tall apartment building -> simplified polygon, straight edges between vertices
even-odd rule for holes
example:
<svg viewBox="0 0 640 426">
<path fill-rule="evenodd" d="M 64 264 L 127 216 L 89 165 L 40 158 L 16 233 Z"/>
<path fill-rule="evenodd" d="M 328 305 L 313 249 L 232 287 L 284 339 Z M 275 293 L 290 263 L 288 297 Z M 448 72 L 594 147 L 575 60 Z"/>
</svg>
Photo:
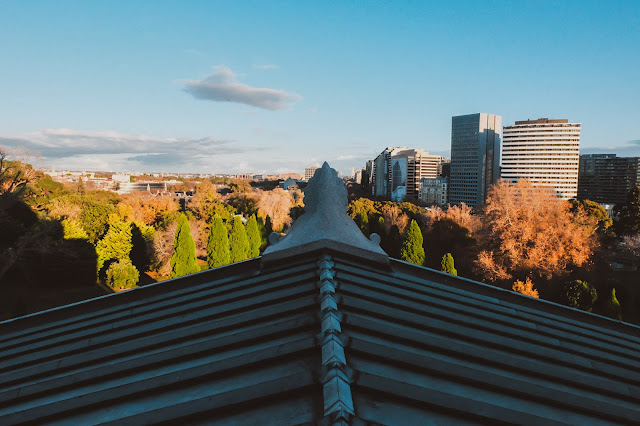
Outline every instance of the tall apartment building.
<svg viewBox="0 0 640 426">
<path fill-rule="evenodd" d="M 579 156 L 578 199 L 586 199 L 603 204 L 612 204 L 624 202 L 629 191 L 636 186 L 640 186 L 640 157 L 618 157 L 614 154 L 588 154 Z"/>
<path fill-rule="evenodd" d="M 456 205 L 464 203 L 470 206 L 481 205 L 486 199 L 489 187 L 498 180 L 500 172 L 500 148 L 502 136 L 502 117 L 498 115 L 482 113 L 452 117 L 451 148 L 451 159 L 449 187 L 449 203 Z"/>
<path fill-rule="evenodd" d="M 385 198 L 394 201 L 403 201 L 407 198 L 418 199 L 420 178 L 437 178 L 445 157 L 432 155 L 422 149 L 412 149 L 402 146 L 400 147 L 387 147 L 373 162 L 372 195 Z"/>
<path fill-rule="evenodd" d="M 523 178 L 532 182 L 534 188 L 547 188 L 553 191 L 558 198 L 567 200 L 576 198 L 578 190 L 579 151 L 580 137 L 580 123 L 570 123 L 565 119 L 550 120 L 544 117 L 537 120 L 516 121 L 514 126 L 505 126 L 503 130 L 502 162 L 501 173 L 502 179 L 513 182 Z"/>
</svg>

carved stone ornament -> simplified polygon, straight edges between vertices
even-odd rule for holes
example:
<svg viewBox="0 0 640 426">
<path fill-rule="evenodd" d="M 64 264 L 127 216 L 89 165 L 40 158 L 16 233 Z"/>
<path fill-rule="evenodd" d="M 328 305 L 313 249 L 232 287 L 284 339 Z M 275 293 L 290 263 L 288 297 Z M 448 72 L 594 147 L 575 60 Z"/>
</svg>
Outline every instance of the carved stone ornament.
<svg viewBox="0 0 640 426">
<path fill-rule="evenodd" d="M 305 213 L 297 219 L 286 235 L 281 237 L 275 232 L 269 238 L 270 246 L 265 250 L 263 257 L 267 259 L 278 252 L 306 246 L 315 246 L 321 242 L 345 249 L 349 246 L 357 250 L 361 253 L 369 253 L 380 260 L 384 257 L 388 263 L 388 255 L 379 247 L 380 237 L 373 233 L 370 239 L 366 238 L 352 219 L 347 214 L 347 189 L 342 179 L 338 177 L 337 172 L 324 162 L 323 166 L 317 170 L 304 191 Z"/>
</svg>

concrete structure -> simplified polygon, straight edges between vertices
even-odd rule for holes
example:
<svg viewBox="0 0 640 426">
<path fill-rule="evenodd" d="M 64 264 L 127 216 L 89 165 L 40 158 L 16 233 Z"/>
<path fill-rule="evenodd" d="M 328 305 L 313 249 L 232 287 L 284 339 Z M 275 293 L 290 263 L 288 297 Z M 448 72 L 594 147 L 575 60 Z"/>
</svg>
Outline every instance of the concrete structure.
<svg viewBox="0 0 640 426">
<path fill-rule="evenodd" d="M 167 182 L 148 181 L 150 182 L 119 182 L 116 187 L 116 191 L 120 193 L 128 193 L 136 191 L 159 192 L 167 192 Z"/>
<path fill-rule="evenodd" d="M 441 207 L 445 207 L 448 203 L 448 184 L 449 178 L 447 177 L 439 176 L 435 178 L 420 178 L 418 199 L 421 205 L 431 206 L 434 205 Z"/>
<path fill-rule="evenodd" d="M 632 188 L 640 185 L 640 157 L 618 157 L 614 154 L 589 154 L 580 156 L 579 163 L 578 192 L 578 199 L 588 199 L 603 204 L 613 204 L 625 202 L 627 195 Z"/>
<path fill-rule="evenodd" d="M 270 246 L 262 257 L 0 323 L 0 424 L 171 424 L 264 425 L 315 424 L 319 425 L 528 424 L 636 424 L 640 414 L 640 328 L 588 313 L 390 258 L 379 249 L 377 237 L 366 239 L 346 213 L 346 189 L 329 166 L 311 181 L 305 194 L 305 212 L 282 239 L 272 233 Z"/>
<path fill-rule="evenodd" d="M 422 149 L 412 149 L 402 146 L 400 147 L 387 147 L 374 161 L 372 195 L 393 201 L 400 202 L 408 199 L 418 200 L 420 178 L 433 178 L 437 177 L 445 158 L 441 156 L 431 155 Z"/>
<path fill-rule="evenodd" d="M 503 130 L 503 137 L 501 179 L 513 182 L 523 179 L 530 180 L 535 188 L 545 188 L 551 190 L 558 198 L 567 200 L 576 198 L 578 190 L 579 149 L 580 141 L 580 123 L 569 123 L 567 119 L 550 120 L 546 118 L 536 120 L 518 121 L 512 126 L 505 126 Z"/>
<path fill-rule="evenodd" d="M 502 136 L 502 117 L 498 115 L 481 113 L 452 117 L 451 148 L 451 172 L 449 190 L 449 199 L 451 204 L 457 205 L 464 203 L 470 206 L 481 205 L 486 199 L 489 187 L 496 182 L 499 177 L 500 167 L 500 148 Z"/>
<path fill-rule="evenodd" d="M 320 165 L 316 164 L 316 165 L 306 168 L 305 169 L 304 180 L 308 182 L 313 176 L 315 172 L 319 167 L 320 169 Z"/>
</svg>

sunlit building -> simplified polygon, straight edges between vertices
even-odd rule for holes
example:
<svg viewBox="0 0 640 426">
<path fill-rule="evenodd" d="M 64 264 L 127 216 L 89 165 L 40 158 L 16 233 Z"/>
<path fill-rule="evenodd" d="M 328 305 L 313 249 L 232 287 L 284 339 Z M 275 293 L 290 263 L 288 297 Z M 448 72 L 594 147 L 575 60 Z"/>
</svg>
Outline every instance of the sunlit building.
<svg viewBox="0 0 640 426">
<path fill-rule="evenodd" d="M 501 178 L 507 181 L 515 182 L 521 179 L 526 179 L 530 181 L 534 188 L 548 188 L 560 199 L 573 199 L 577 197 L 578 189 L 578 180 L 580 133 L 581 124 L 577 123 L 570 123 L 565 119 L 550 120 L 544 117 L 536 120 L 516 121 L 514 126 L 505 126 L 503 130 L 503 137 Z"/>
<path fill-rule="evenodd" d="M 449 203 L 456 205 L 464 203 L 470 206 L 481 205 L 486 199 L 489 187 L 496 182 L 499 177 L 500 148 L 502 135 L 502 117 L 498 115 L 483 113 L 452 117 L 450 182 L 449 191 Z"/>
</svg>

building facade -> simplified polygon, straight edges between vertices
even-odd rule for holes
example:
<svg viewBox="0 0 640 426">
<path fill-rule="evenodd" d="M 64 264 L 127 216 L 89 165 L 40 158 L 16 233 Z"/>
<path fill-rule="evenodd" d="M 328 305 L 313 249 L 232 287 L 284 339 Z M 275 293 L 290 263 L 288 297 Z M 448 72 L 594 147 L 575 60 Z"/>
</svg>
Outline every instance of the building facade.
<svg viewBox="0 0 640 426">
<path fill-rule="evenodd" d="M 320 167 L 317 163 L 316 165 L 306 168 L 305 169 L 304 179 L 308 182 L 314 175 L 316 170 Z"/>
<path fill-rule="evenodd" d="M 507 181 L 515 182 L 521 179 L 526 179 L 530 181 L 534 188 L 545 188 L 551 190 L 558 198 L 567 200 L 576 198 L 578 194 L 578 180 L 579 158 L 580 132 L 581 125 L 577 123 L 570 123 L 565 119 L 552 120 L 545 118 L 536 120 L 518 121 L 512 126 L 505 126 L 503 130 L 503 139 L 501 177 Z"/>
<path fill-rule="evenodd" d="M 440 207 L 445 207 L 448 203 L 448 184 L 449 178 L 447 177 L 439 176 L 435 178 L 424 178 L 420 179 L 418 197 L 420 204 L 429 206 L 436 205 Z"/>
<path fill-rule="evenodd" d="M 441 165 L 445 160 L 443 156 L 431 155 L 422 149 L 412 149 L 402 146 L 393 148 L 386 148 L 374 161 L 372 195 L 398 202 L 402 202 L 406 199 L 419 200 L 419 192 L 420 178 L 436 178 L 441 170 Z"/>
<path fill-rule="evenodd" d="M 588 154 L 579 156 L 578 199 L 586 199 L 604 204 L 614 204 L 624 202 L 629 191 L 636 186 L 640 186 L 640 157 L 618 157 L 614 154 Z"/>
<path fill-rule="evenodd" d="M 480 205 L 485 201 L 489 187 L 498 180 L 500 169 L 500 150 L 502 135 L 502 117 L 494 114 L 479 113 L 452 117 L 451 148 L 451 164 L 449 192 L 449 203 L 456 205 L 464 203 L 470 206 Z"/>
</svg>

